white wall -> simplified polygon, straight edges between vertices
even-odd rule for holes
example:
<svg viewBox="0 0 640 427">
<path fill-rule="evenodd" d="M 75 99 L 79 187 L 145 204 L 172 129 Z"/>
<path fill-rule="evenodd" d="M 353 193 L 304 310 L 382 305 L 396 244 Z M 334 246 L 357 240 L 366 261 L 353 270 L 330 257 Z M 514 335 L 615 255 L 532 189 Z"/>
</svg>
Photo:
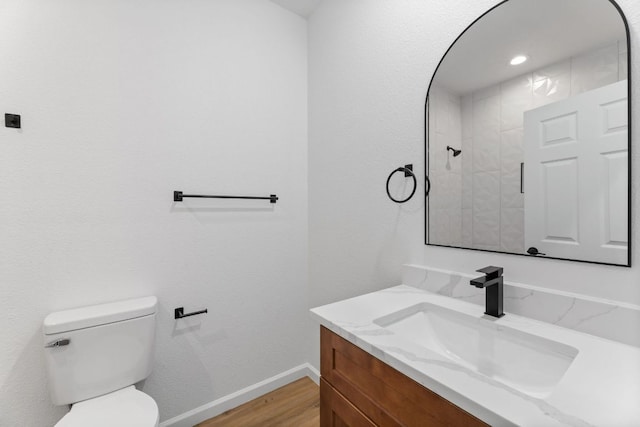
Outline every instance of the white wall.
<svg viewBox="0 0 640 427">
<path fill-rule="evenodd" d="M 307 315 L 307 110 L 307 66 L 306 21 L 265 0 L 138 0 L 60 0 L 3 0 L 0 4 L 0 111 L 22 114 L 22 130 L 0 128 L 0 318 L 0 426 L 50 426 L 67 411 L 50 405 L 44 374 L 41 323 L 49 311 L 152 294 L 160 299 L 155 370 L 142 388 L 157 400 L 164 420 L 304 363 L 303 333 Z M 276 206 L 264 201 L 172 201 L 173 190 L 197 193 L 279 195 Z M 208 307 L 209 314 L 175 322 L 172 310 L 180 305 L 188 311 Z"/>
<path fill-rule="evenodd" d="M 633 268 L 611 267 L 563 261 L 531 259 L 518 256 L 424 246 L 423 199 L 416 197 L 404 205 L 393 204 L 386 196 L 384 186 L 387 175 L 398 166 L 412 162 L 420 177 L 424 172 L 424 103 L 429 80 L 442 55 L 462 30 L 497 1 L 487 0 L 453 2 L 449 0 L 384 2 L 325 0 L 309 19 L 309 118 L 309 204 L 311 305 L 318 305 L 400 283 L 400 264 L 408 262 L 470 273 L 476 269 L 491 264 L 503 266 L 510 281 L 636 304 L 640 303 L 640 255 L 637 228 L 639 224 L 634 219 L 633 244 Z M 630 0 L 619 0 L 619 4 L 629 20 L 632 50 L 640 41 L 640 3 Z M 639 87 L 634 79 L 632 83 L 632 120 L 640 122 Z M 638 154 L 633 152 L 633 182 L 640 180 Z M 633 186 L 633 211 L 640 209 Z M 637 55 L 632 52 L 633 69 L 640 65 Z M 309 357 L 317 363 L 316 350 L 313 346 Z"/>
</svg>

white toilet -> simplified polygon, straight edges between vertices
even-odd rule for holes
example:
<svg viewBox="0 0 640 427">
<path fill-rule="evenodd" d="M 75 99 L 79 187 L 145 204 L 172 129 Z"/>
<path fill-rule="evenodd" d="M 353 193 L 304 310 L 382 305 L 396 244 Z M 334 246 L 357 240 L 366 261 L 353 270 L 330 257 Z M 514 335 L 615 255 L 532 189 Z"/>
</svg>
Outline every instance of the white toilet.
<svg viewBox="0 0 640 427">
<path fill-rule="evenodd" d="M 57 423 L 55 427 L 157 427 L 159 420 L 158 406 L 151 397 L 136 389 L 133 385 L 149 376 L 152 367 L 155 332 L 157 298 L 147 297 L 56 312 L 46 316 L 43 326 L 45 349 L 45 360 L 49 386 L 53 403 L 57 405 L 72 404 L 71 410 Z"/>
</svg>

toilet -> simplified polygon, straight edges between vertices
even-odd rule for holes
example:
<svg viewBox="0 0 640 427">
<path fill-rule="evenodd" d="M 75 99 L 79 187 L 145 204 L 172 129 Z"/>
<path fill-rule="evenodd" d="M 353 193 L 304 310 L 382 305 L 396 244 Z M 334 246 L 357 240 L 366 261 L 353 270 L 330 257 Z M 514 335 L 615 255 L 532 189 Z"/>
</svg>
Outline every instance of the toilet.
<svg viewBox="0 0 640 427">
<path fill-rule="evenodd" d="M 135 388 L 134 384 L 148 377 L 151 373 L 154 347 L 157 299 L 153 296 L 85 307 L 50 313 L 43 322 L 45 361 L 48 381 L 52 402 L 56 405 L 72 404 L 70 411 L 57 423 L 55 427 L 157 427 L 159 420 L 158 406 L 151 397 Z"/>
</svg>

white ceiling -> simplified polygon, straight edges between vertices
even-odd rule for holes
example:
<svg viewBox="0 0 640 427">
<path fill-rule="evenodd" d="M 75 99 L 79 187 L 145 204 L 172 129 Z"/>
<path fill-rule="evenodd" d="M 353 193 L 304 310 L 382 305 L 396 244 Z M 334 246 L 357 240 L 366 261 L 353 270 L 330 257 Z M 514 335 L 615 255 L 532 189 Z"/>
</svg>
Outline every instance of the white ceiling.
<svg viewBox="0 0 640 427">
<path fill-rule="evenodd" d="M 308 18 L 322 0 L 271 0 L 272 2 L 277 4 L 299 15 L 304 18 Z"/>
<path fill-rule="evenodd" d="M 439 67 L 434 81 L 457 94 L 463 94 L 507 80 L 582 53 L 620 41 L 626 41 L 625 27 L 619 14 L 609 1 L 597 0 L 512 0 L 493 10 L 474 25 L 457 41 Z M 520 66 L 509 66 L 510 59 L 517 54 L 529 55 L 529 60 Z"/>
</svg>

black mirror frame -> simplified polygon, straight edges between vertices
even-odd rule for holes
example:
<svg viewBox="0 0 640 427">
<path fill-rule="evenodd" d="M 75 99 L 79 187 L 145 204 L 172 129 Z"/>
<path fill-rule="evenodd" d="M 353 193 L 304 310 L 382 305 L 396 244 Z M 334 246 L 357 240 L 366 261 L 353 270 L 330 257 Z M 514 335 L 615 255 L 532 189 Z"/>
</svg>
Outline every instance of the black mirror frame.
<svg viewBox="0 0 640 427">
<path fill-rule="evenodd" d="M 568 261 L 622 267 L 632 267 L 632 191 L 631 187 L 632 169 L 632 105 L 631 89 L 632 85 L 631 62 L 631 44 L 629 26 L 625 14 L 615 0 L 603 0 L 613 5 L 618 12 L 623 22 L 625 28 L 627 48 L 627 88 L 628 142 L 628 210 L 627 214 L 628 228 L 627 265 L 584 260 L 546 256 L 542 258 L 536 257 L 534 258 Z M 456 38 L 447 49 L 433 72 L 428 88 L 425 101 L 424 128 L 424 152 L 425 178 L 428 179 L 429 167 L 429 156 L 428 152 L 429 142 L 429 111 L 428 107 L 430 91 L 437 72 L 446 56 L 464 34 L 486 15 L 511 0 L 502 0 L 482 14 L 468 25 Z M 460 249 L 518 256 L 532 257 L 532 255 L 456 246 L 434 244 L 428 242 L 429 234 L 428 225 L 429 217 L 428 192 L 425 197 L 424 239 L 425 245 L 430 246 Z"/>
</svg>

